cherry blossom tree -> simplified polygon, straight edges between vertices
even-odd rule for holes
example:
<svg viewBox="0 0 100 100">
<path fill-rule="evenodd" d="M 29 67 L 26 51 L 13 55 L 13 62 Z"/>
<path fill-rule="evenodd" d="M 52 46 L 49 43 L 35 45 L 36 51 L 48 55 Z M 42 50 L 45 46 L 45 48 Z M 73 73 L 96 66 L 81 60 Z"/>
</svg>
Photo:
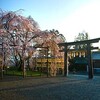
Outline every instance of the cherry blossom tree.
<svg viewBox="0 0 100 100">
<path fill-rule="evenodd" d="M 65 42 L 65 37 L 61 34 L 57 31 L 59 30 L 53 30 L 55 29 L 49 31 L 45 30 L 47 31 L 42 31 L 42 35 L 41 36 L 36 38 L 36 40 L 38 43 L 39 44 L 41 45 L 39 46 L 45 47 L 49 47 L 50 56 L 58 57 L 61 56 L 61 52 L 59 52 L 59 48 L 58 43 Z M 38 42 L 38 40 L 39 40 L 39 41 Z"/>
<path fill-rule="evenodd" d="M 3 45 L 6 49 L 7 57 L 9 54 L 11 58 L 11 55 L 14 56 L 16 64 L 17 65 L 19 64 L 20 65 L 20 69 L 21 67 L 23 71 L 23 76 L 26 76 L 24 75 L 25 73 L 25 64 L 26 58 L 31 56 L 34 50 L 33 51 L 33 47 L 36 43 L 36 42 L 35 40 L 35 44 L 33 40 L 38 37 L 41 33 L 36 22 L 30 17 L 27 18 L 20 15 L 15 12 L 9 11 L 11 12 L 5 12 L 1 11 L 0 14 L 0 36 L 3 37 L 3 41 L 2 41 L 4 45 Z M 17 62 L 19 61 L 19 63 Z"/>
<path fill-rule="evenodd" d="M 38 38 L 41 38 L 37 40 L 41 41 L 40 40 L 42 41 L 40 43 L 42 47 L 48 47 L 49 51 L 48 49 L 49 55 L 49 56 L 55 58 L 59 58 L 59 60 L 62 56 L 63 58 L 63 52 L 59 52 L 59 48 L 58 43 L 65 42 L 65 37 L 56 30 L 52 29 L 54 30 L 47 31 L 47 30 L 42 32 L 42 36 Z M 51 71 L 49 72 L 54 73 L 53 75 L 55 75 L 56 71 L 54 70 L 57 68 L 56 64 L 57 66 L 56 61 L 56 59 L 52 59 L 51 68 L 50 66 L 51 70 Z M 45 55 L 45 52 L 43 52 L 44 50 L 44 48 L 43 48 L 40 53 L 42 52 L 43 54 L 41 55 Z"/>
<path fill-rule="evenodd" d="M 65 37 L 61 34 L 57 31 L 59 30 L 53 30 L 55 29 L 48 31 L 41 31 L 38 24 L 31 16 L 27 17 L 25 17 L 21 15 L 18 13 L 20 10 L 13 12 L 15 11 L 10 11 L 6 12 L 1 10 L 0 13 L 0 40 L 2 45 L 4 62 L 3 65 L 7 64 L 9 59 L 13 59 L 15 63 L 16 66 L 20 66 L 18 67 L 23 70 L 23 76 L 24 78 L 25 74 L 26 61 L 30 59 L 34 53 L 36 49 L 36 48 L 33 47 L 48 47 L 49 49 L 49 55 L 52 57 L 59 57 L 64 55 L 60 52 L 59 53 L 59 48 L 57 44 L 65 41 Z"/>
</svg>

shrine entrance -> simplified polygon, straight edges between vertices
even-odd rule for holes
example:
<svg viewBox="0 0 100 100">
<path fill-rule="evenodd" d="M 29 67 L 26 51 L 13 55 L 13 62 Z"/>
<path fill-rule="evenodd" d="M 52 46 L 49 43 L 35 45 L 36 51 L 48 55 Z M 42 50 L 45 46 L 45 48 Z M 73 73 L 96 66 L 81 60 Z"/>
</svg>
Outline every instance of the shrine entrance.
<svg viewBox="0 0 100 100">
<path fill-rule="evenodd" d="M 59 45 L 58 43 L 59 47 L 63 47 L 64 48 L 60 50 L 60 52 L 64 52 L 64 76 L 68 76 L 68 52 L 71 51 L 75 51 L 75 49 L 70 49 L 69 46 L 78 45 L 85 44 L 86 46 L 86 48 L 80 49 L 77 50 L 86 50 L 87 52 L 87 59 L 88 73 L 88 78 L 91 79 L 93 78 L 93 67 L 91 57 L 91 50 L 98 49 L 98 47 L 92 47 L 91 45 L 92 43 L 96 43 L 99 42 L 100 38 L 95 38 L 97 39 L 84 40 L 84 41 L 70 42 L 59 43 Z"/>
</svg>

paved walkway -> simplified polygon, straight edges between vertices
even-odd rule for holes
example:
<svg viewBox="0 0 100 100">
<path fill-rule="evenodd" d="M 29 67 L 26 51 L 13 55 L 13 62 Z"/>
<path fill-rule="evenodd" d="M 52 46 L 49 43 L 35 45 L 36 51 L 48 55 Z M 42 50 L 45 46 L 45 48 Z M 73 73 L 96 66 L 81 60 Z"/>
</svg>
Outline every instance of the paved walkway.
<svg viewBox="0 0 100 100">
<path fill-rule="evenodd" d="M 8 77 L 7 79 L 0 80 L 0 100 L 100 100 L 100 76 L 95 76 L 94 79 L 90 80 L 87 76 L 83 75 L 70 75 L 67 77 L 59 77 L 41 78 L 29 78 L 29 77 L 24 79 L 21 77 L 11 77 L 13 78 Z"/>
</svg>

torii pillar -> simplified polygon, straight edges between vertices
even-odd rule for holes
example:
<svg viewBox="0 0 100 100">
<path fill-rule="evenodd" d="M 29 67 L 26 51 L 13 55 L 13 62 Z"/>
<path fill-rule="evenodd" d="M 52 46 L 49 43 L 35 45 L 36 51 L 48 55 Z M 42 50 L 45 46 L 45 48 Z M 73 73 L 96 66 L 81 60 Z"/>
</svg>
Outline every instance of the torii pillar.
<svg viewBox="0 0 100 100">
<path fill-rule="evenodd" d="M 66 49 L 64 53 L 64 76 L 68 76 L 68 54 L 67 47 L 64 49 Z"/>
<path fill-rule="evenodd" d="M 91 56 L 91 48 L 90 43 L 87 43 L 87 53 L 88 65 L 88 75 L 89 79 L 92 79 L 93 77 L 93 66 Z"/>
</svg>

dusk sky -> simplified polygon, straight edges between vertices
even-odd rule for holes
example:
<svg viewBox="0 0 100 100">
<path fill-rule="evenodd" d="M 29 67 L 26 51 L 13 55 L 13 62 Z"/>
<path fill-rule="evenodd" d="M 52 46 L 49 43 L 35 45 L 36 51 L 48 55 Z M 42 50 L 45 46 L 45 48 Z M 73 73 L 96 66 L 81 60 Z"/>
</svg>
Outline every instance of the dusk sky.
<svg viewBox="0 0 100 100">
<path fill-rule="evenodd" d="M 15 11 L 20 9 L 24 9 L 25 10 L 21 13 L 20 14 L 27 17 L 27 16 L 31 15 L 33 18 L 33 19 L 37 21 L 39 25 L 41 30 L 46 30 L 46 29 L 50 30 L 52 29 L 56 29 L 65 36 L 67 41 L 74 41 L 75 36 L 78 35 L 79 32 L 83 32 L 84 31 L 88 32 L 90 38 L 98 38 L 100 33 L 100 0 L 0 0 L 0 8 L 5 11 Z"/>
</svg>

